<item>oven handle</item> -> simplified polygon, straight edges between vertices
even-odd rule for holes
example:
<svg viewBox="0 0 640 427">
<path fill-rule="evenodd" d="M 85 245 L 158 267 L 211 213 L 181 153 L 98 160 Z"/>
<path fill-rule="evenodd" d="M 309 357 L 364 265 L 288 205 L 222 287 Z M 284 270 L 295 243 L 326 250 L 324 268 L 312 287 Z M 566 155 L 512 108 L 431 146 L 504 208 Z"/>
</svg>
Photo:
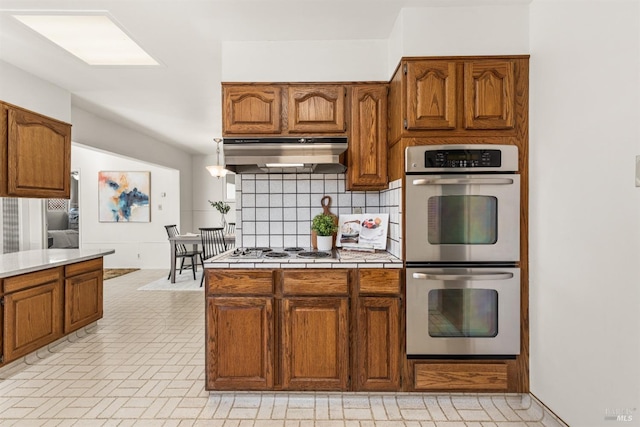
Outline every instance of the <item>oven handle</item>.
<svg viewBox="0 0 640 427">
<path fill-rule="evenodd" d="M 412 181 L 413 185 L 452 185 L 469 184 L 492 185 L 507 185 L 515 183 L 513 179 L 505 178 L 430 178 L 428 179 L 416 179 Z"/>
<path fill-rule="evenodd" d="M 505 272 L 489 272 L 485 273 L 463 274 L 437 274 L 417 273 L 413 273 L 412 277 L 415 279 L 428 280 L 460 281 L 461 280 L 467 281 L 476 280 L 505 280 L 513 278 L 513 273 Z"/>
</svg>

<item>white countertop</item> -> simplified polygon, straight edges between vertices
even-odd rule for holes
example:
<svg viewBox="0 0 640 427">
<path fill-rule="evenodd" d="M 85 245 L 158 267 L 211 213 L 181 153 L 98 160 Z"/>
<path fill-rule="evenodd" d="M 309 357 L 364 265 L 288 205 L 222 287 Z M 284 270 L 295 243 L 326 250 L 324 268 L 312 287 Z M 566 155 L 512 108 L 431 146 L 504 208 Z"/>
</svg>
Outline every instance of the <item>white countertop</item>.
<svg viewBox="0 0 640 427">
<path fill-rule="evenodd" d="M 22 251 L 0 255 L 0 278 L 4 278 L 37 271 L 92 259 L 115 253 L 115 249 L 47 249 L 43 250 L 38 250 Z"/>
<path fill-rule="evenodd" d="M 232 257 L 229 255 L 234 251 L 231 250 L 204 261 L 205 268 L 320 268 L 402 268 L 404 264 L 402 260 L 385 251 L 377 251 L 374 253 L 351 251 L 338 249 L 336 258 L 327 258 L 317 259 L 299 258 L 293 257 L 284 259 L 272 258 L 254 258 Z"/>
</svg>

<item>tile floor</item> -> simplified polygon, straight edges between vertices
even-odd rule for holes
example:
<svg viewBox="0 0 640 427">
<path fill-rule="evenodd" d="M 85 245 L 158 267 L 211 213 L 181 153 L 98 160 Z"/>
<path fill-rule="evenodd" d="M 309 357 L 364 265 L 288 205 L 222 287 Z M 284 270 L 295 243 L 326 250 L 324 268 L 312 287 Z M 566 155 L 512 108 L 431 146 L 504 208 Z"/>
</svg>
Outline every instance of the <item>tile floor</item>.
<svg viewBox="0 0 640 427">
<path fill-rule="evenodd" d="M 306 427 L 555 427 L 564 426 L 546 411 L 530 395 L 505 394 L 358 393 L 208 392 L 204 390 L 204 338 L 203 294 L 199 292 L 137 291 L 138 287 L 166 275 L 163 270 L 141 270 L 105 282 L 104 296 L 105 302 L 104 318 L 92 327 L 27 357 L 0 370 L 0 426 L 121 426 Z"/>
</svg>

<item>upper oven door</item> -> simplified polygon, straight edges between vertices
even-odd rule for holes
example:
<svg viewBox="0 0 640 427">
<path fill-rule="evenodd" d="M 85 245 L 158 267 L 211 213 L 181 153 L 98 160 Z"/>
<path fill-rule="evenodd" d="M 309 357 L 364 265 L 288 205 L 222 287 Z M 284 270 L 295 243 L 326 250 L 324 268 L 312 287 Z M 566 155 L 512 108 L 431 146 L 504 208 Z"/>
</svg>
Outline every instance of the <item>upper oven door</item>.
<svg viewBox="0 0 640 427">
<path fill-rule="evenodd" d="M 467 175 L 407 175 L 406 180 L 406 258 L 408 262 L 452 262 L 459 263 L 494 262 L 519 262 L 520 254 L 520 176 L 516 174 L 485 174 Z"/>
</svg>

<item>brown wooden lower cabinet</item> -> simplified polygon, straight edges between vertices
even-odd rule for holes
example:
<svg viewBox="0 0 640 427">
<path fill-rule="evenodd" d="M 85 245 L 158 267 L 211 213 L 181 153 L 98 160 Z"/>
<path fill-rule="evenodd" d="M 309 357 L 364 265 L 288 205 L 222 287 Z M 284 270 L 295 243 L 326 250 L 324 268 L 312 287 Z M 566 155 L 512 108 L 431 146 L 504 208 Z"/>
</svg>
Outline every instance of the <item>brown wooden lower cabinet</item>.
<svg viewBox="0 0 640 427">
<path fill-rule="evenodd" d="M 4 300 L 4 337 L 3 356 L 4 362 L 9 362 L 36 350 L 54 341 L 63 335 L 63 293 L 61 269 L 50 269 L 15 277 L 4 280 L 5 295 Z"/>
<path fill-rule="evenodd" d="M 400 370 L 401 343 L 400 336 L 400 299 L 396 297 L 359 297 L 358 302 L 357 314 L 356 361 L 356 390 L 396 391 L 401 389 Z"/>
<path fill-rule="evenodd" d="M 0 307 L 0 347 L 2 351 L 1 365 L 8 363 L 39 349 L 61 338 L 65 335 L 100 319 L 103 314 L 103 258 L 99 258 L 0 279 L 0 297 L 4 303 Z"/>
<path fill-rule="evenodd" d="M 206 385 L 208 390 L 242 390 L 265 389 L 298 390 L 360 390 L 399 391 L 402 387 L 400 378 L 402 350 L 401 327 L 401 270 L 387 271 L 380 269 L 207 269 L 207 320 Z"/>
<path fill-rule="evenodd" d="M 415 390 L 435 391 L 459 391 L 463 390 L 468 391 L 507 391 L 508 386 L 507 377 L 507 365 L 500 363 L 415 363 L 414 368 L 414 386 Z"/>
<path fill-rule="evenodd" d="M 65 296 L 64 313 L 64 333 L 67 334 L 98 320 L 103 317 L 103 262 L 102 258 L 92 260 L 65 266 L 65 288 L 64 292 Z"/>
<path fill-rule="evenodd" d="M 267 390 L 274 387 L 274 336 L 273 297 L 209 297 L 207 303 L 207 319 L 208 329 L 206 382 L 208 389 L 228 389 Z"/>
<path fill-rule="evenodd" d="M 283 317 L 282 328 L 283 332 L 282 353 L 283 388 L 290 390 L 348 390 L 348 367 L 349 363 L 348 344 L 348 297 L 316 297 L 314 298 L 283 298 Z"/>
</svg>

